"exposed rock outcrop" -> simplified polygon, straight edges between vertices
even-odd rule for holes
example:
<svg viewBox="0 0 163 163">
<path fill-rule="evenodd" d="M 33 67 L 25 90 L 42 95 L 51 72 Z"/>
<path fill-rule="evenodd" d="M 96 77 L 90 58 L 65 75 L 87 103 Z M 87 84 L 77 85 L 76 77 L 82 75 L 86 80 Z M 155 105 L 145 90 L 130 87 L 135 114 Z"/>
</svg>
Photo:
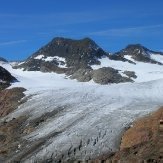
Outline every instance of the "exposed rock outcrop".
<svg viewBox="0 0 163 163">
<path fill-rule="evenodd" d="M 134 71 L 124 71 L 123 73 L 129 77 L 129 78 L 133 78 L 136 79 L 137 77 Z"/>
<path fill-rule="evenodd" d="M 126 77 L 122 77 L 118 72 L 119 71 L 109 67 L 104 67 L 97 70 L 94 70 L 93 73 L 93 80 L 97 83 L 103 84 L 114 83 L 128 82 L 132 82 L 132 80 Z"/>
<path fill-rule="evenodd" d="M 70 78 L 72 79 L 76 79 L 81 82 L 87 82 L 91 80 L 93 76 L 93 70 L 91 68 L 88 68 L 84 69 L 79 69 L 72 74 Z"/>
<path fill-rule="evenodd" d="M 22 128 L 23 123 L 24 123 L 26 118 L 24 114 L 24 117 L 20 117 L 17 119 L 14 118 L 9 122 L 6 121 L 0 122 L 0 162 L 5 162 L 4 160 L 9 156 L 11 156 L 11 153 L 17 152 L 15 151 L 20 149 L 19 148 L 18 139 L 20 142 L 20 135 Z M 13 88 L 11 89 L 7 89 L 0 92 L 0 118 L 2 118 L 4 117 L 18 108 L 19 105 L 26 101 L 25 99 L 21 99 L 26 95 L 23 92 L 26 90 L 23 88 Z"/>
<path fill-rule="evenodd" d="M 9 87 L 11 83 L 15 81 L 16 81 L 18 80 L 9 73 L 11 72 L 9 72 L 4 68 L 0 66 L 0 91 L 8 87 L 8 85 Z"/>
</svg>

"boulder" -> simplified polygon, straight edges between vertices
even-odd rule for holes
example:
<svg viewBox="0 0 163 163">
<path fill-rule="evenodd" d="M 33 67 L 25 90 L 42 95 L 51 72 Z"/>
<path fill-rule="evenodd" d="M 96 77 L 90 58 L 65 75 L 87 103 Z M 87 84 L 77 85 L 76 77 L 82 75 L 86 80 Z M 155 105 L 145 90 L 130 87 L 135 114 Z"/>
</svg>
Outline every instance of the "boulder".
<svg viewBox="0 0 163 163">
<path fill-rule="evenodd" d="M 131 82 L 132 80 L 126 77 L 122 77 L 118 72 L 118 70 L 116 70 L 110 67 L 104 67 L 93 71 L 93 78 L 94 82 L 101 84 L 117 83 L 126 82 Z"/>
<path fill-rule="evenodd" d="M 136 79 L 138 77 L 136 76 L 134 71 L 123 71 L 125 72 L 122 72 L 130 78 L 132 78 Z"/>
</svg>

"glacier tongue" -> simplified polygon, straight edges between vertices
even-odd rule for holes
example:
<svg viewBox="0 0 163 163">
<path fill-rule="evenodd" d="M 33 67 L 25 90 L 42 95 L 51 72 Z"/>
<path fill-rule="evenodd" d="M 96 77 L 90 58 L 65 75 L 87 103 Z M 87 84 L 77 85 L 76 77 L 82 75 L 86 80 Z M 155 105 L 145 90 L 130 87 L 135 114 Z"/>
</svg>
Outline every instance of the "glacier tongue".
<svg viewBox="0 0 163 163">
<path fill-rule="evenodd" d="M 52 154 L 56 160 L 63 159 L 87 159 L 96 157 L 102 153 L 114 151 L 118 149 L 121 136 L 125 128 L 134 120 L 154 110 L 163 104 L 162 100 L 163 92 L 161 91 L 163 88 L 163 79 L 155 81 L 142 83 L 136 83 L 116 84 L 104 86 L 84 83 L 78 83 L 71 85 L 67 85 L 40 91 L 30 100 L 21 106 L 13 113 L 8 116 L 8 120 L 20 116 L 24 114 L 29 115 L 29 121 L 37 118 L 49 112 L 51 113 L 56 110 L 58 113 L 53 116 L 36 128 L 36 130 L 30 134 L 24 137 L 24 139 L 34 142 L 41 140 L 47 140 L 42 148 L 38 149 L 36 153 L 25 161 L 30 162 L 31 160 L 48 159 Z M 67 152 L 71 150 L 71 154 Z"/>
</svg>

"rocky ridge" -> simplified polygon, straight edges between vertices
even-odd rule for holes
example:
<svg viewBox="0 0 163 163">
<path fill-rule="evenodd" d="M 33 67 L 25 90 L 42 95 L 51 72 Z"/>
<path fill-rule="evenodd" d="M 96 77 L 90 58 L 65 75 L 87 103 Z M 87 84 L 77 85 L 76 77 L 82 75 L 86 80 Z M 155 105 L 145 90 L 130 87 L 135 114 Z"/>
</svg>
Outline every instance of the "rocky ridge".
<svg viewBox="0 0 163 163">
<path fill-rule="evenodd" d="M 155 60 L 151 58 L 151 54 L 158 55 L 163 55 L 163 53 L 159 52 L 156 52 L 148 49 L 140 44 L 130 44 L 132 45 L 128 45 L 125 49 L 122 49 L 122 50 L 118 52 L 113 55 L 110 56 L 111 59 L 116 60 L 120 60 L 125 62 L 125 61 L 135 64 L 135 62 L 128 59 L 126 56 L 131 56 L 132 59 L 136 61 L 140 61 L 140 62 L 156 64 L 163 65 L 162 63 Z"/>
<path fill-rule="evenodd" d="M 96 82 L 102 84 L 125 82 L 131 81 L 132 80 L 126 77 L 125 78 L 120 75 L 117 70 L 113 70 L 113 68 L 105 68 L 101 69 L 98 71 L 94 71 L 91 67 L 91 65 L 99 65 L 100 63 L 98 59 L 102 58 L 103 57 L 108 57 L 108 53 L 107 53 L 101 48 L 92 40 L 88 38 L 85 38 L 81 40 L 76 40 L 61 38 L 55 38 L 49 43 L 40 49 L 30 57 L 24 62 L 17 65 L 16 68 L 22 68 L 25 70 L 32 71 L 53 72 L 60 73 L 64 73 L 72 79 L 76 79 L 81 82 L 87 82 L 93 79 Z M 109 80 L 108 81 L 107 75 L 114 76 L 115 76 L 113 81 Z M 99 73 L 101 73 L 105 74 L 105 76 L 99 75 Z"/>
<path fill-rule="evenodd" d="M 36 71 L 49 72 L 64 73 L 72 79 L 76 79 L 81 82 L 87 82 L 91 80 L 98 83 L 103 84 L 113 83 L 128 82 L 133 82 L 137 75 L 132 75 L 128 72 L 125 77 L 118 70 L 111 67 L 103 68 L 97 71 L 92 69 L 92 65 L 101 65 L 100 59 L 106 57 L 111 60 L 117 61 L 128 62 L 132 64 L 136 64 L 135 61 L 162 65 L 162 63 L 151 58 L 151 54 L 160 55 L 161 53 L 150 50 L 139 44 L 129 45 L 124 49 L 116 53 L 112 54 L 106 52 L 93 41 L 89 38 L 85 38 L 80 40 L 75 40 L 59 37 L 55 38 L 45 46 L 41 48 L 26 60 L 17 64 L 14 68 L 22 68 L 27 71 Z M 115 76 L 114 81 L 108 80 L 105 76 Z"/>
</svg>

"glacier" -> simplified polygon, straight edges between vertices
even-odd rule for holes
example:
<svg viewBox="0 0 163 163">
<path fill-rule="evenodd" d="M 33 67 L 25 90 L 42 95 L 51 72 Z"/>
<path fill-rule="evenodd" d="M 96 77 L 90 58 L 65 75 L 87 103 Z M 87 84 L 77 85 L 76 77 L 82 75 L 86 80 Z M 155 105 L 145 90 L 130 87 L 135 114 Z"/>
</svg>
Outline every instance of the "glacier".
<svg viewBox="0 0 163 163">
<path fill-rule="evenodd" d="M 28 120 L 29 122 L 50 112 L 51 116 L 46 121 L 37 126 L 33 132 L 23 137 L 24 140 L 27 140 L 32 143 L 42 140 L 46 140 L 44 144 L 40 147 L 32 154 L 25 157 L 23 161 L 26 162 L 31 162 L 35 160 L 43 160 L 51 157 L 55 160 L 64 159 L 62 160 L 73 159 L 80 159 L 78 160 L 92 159 L 104 153 L 114 152 L 114 151 L 118 150 L 121 137 L 126 128 L 129 127 L 134 120 L 147 114 L 155 110 L 159 107 L 163 105 L 163 71 L 161 66 L 145 63 L 139 63 L 135 65 L 128 63 L 123 63 L 119 61 L 109 61 L 114 68 L 118 68 L 121 70 L 134 70 L 138 77 L 134 83 L 126 83 L 103 85 L 96 84 L 92 81 L 86 83 L 78 82 L 75 80 L 71 80 L 63 74 L 49 73 L 23 71 L 19 69 L 14 69 L 7 63 L 0 63 L 5 68 L 13 74 L 20 82 L 13 83 L 10 88 L 17 87 L 23 87 L 27 89 L 26 96 L 32 96 L 29 100 L 21 105 L 16 110 L 0 120 L 10 121 L 12 118 L 16 118 L 22 115 L 28 115 Z M 102 66 L 106 64 L 105 59 Z"/>
</svg>

